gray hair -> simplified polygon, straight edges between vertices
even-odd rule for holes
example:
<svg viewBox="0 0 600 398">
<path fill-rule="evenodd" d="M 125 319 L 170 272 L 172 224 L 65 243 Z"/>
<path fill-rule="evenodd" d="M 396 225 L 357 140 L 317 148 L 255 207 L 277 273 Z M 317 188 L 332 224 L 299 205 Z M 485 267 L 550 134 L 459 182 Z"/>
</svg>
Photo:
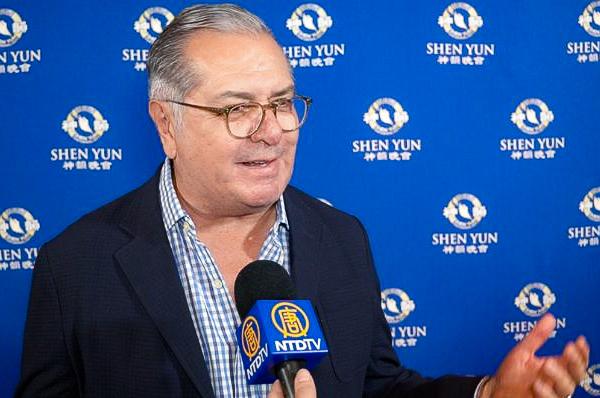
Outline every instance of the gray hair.
<svg viewBox="0 0 600 398">
<path fill-rule="evenodd" d="M 255 35 L 265 33 L 273 37 L 272 32 L 260 18 L 242 7 L 232 4 L 198 4 L 184 9 L 181 13 L 174 18 L 153 44 L 150 50 L 147 62 L 148 80 L 148 94 L 150 99 L 182 101 L 189 92 L 200 83 L 198 73 L 185 58 L 184 51 L 189 38 L 194 34 L 203 30 L 207 30 L 228 33 L 243 33 Z M 176 124 L 180 124 L 182 118 L 178 107 L 172 107 Z"/>
</svg>

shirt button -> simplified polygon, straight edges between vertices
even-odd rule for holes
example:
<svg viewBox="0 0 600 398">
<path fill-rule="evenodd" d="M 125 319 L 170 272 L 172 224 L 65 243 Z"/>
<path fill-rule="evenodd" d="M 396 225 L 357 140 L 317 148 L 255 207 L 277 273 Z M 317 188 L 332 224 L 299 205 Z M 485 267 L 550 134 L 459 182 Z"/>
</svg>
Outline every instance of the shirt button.
<svg viewBox="0 0 600 398">
<path fill-rule="evenodd" d="M 223 286 L 223 284 L 221 280 L 217 279 L 216 279 L 214 280 L 213 281 L 213 286 L 217 289 L 221 289 Z"/>
</svg>

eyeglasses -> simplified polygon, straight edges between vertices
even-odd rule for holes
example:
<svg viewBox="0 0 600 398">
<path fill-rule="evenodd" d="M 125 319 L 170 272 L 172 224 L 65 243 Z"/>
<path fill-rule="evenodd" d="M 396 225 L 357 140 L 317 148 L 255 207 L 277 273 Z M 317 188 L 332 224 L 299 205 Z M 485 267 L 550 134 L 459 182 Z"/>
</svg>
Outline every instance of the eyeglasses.
<svg viewBox="0 0 600 398">
<path fill-rule="evenodd" d="M 271 108 L 283 132 L 290 132 L 298 130 L 304 123 L 308 113 L 308 109 L 312 103 L 312 99 L 309 97 L 297 95 L 289 98 L 276 99 L 264 105 L 257 102 L 248 102 L 226 106 L 221 108 L 203 106 L 171 100 L 165 101 L 181 105 L 210 112 L 216 115 L 225 117 L 227 128 L 231 135 L 238 138 L 245 138 L 249 137 L 258 131 L 264 119 L 266 110 Z"/>
</svg>

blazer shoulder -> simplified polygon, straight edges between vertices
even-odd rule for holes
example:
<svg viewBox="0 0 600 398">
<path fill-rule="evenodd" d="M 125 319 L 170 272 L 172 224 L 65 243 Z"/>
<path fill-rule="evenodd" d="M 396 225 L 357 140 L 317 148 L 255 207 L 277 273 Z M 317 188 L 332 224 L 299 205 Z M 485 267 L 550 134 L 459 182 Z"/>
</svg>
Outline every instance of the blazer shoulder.
<svg viewBox="0 0 600 398">
<path fill-rule="evenodd" d="M 139 187 L 104 205 L 84 215 L 68 226 L 59 234 L 44 244 L 47 248 L 58 249 L 95 246 L 103 241 L 108 242 L 116 240 L 119 235 L 114 232 L 119 231 L 125 231 L 119 226 L 122 222 L 137 212 L 143 212 L 142 208 L 150 202 L 159 203 L 158 182 L 157 176 L 155 176 Z"/>
<path fill-rule="evenodd" d="M 315 217 L 326 226 L 335 231 L 343 230 L 350 232 L 360 232 L 362 235 L 365 231 L 361 221 L 354 215 L 336 208 L 312 196 L 293 186 L 288 186 L 283 197 L 286 199 L 286 206 L 296 206 L 311 219 Z"/>
</svg>

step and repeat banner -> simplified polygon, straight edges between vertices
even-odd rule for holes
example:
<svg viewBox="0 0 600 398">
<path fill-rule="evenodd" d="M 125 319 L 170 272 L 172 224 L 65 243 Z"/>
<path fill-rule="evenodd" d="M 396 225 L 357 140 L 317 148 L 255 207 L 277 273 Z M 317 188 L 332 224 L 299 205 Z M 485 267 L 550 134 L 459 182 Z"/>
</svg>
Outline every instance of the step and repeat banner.
<svg viewBox="0 0 600 398">
<path fill-rule="evenodd" d="M 543 313 L 552 312 L 558 319 L 556 331 L 541 353 L 557 353 L 567 341 L 585 333 L 593 348 L 587 377 L 575 397 L 600 396 L 600 202 L 600 0 L 539 0 L 523 2 L 361 1 L 276 2 L 259 0 L 239 2 L 265 20 L 279 41 L 294 70 L 298 93 L 315 99 L 307 122 L 300 134 L 294 185 L 342 210 L 357 215 L 368 229 L 382 286 L 381 305 L 389 323 L 393 343 L 403 363 L 427 375 L 492 373 L 505 353 L 526 335 Z M 164 156 L 147 111 L 145 63 L 151 43 L 188 1 L 105 2 L 99 1 L 25 2 L 5 0 L 0 6 L 0 157 L 5 163 L 1 169 L 0 224 L 0 396 L 10 396 L 18 379 L 22 336 L 32 271 L 39 247 L 85 213 L 138 186 L 155 172 Z"/>
</svg>

